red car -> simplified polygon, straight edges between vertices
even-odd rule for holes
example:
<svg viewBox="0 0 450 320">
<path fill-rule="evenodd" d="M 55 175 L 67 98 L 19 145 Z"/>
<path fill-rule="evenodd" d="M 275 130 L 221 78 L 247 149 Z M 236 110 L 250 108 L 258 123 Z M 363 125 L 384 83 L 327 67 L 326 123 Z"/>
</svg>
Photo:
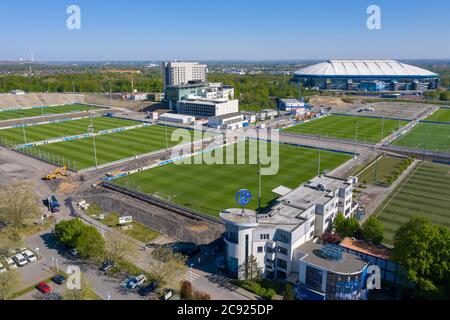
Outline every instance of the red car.
<svg viewBox="0 0 450 320">
<path fill-rule="evenodd" d="M 40 282 L 36 287 L 39 291 L 46 294 L 46 293 L 50 293 L 51 291 L 50 285 L 49 287 L 45 282 Z"/>
</svg>

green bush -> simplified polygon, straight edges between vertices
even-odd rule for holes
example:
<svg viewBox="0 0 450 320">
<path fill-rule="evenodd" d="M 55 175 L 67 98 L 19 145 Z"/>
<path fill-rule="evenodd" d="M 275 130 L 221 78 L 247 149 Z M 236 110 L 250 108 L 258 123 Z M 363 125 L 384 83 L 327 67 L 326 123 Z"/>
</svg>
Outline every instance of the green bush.
<svg viewBox="0 0 450 320">
<path fill-rule="evenodd" d="M 276 293 L 274 289 L 270 288 L 269 288 L 265 294 L 262 296 L 270 300 L 274 297 L 272 296 L 275 296 Z"/>
</svg>

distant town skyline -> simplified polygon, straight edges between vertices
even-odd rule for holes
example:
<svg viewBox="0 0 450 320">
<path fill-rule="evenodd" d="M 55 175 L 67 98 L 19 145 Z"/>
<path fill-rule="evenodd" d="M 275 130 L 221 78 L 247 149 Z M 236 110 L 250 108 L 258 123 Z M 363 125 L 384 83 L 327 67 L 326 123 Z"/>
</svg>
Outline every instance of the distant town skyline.
<svg viewBox="0 0 450 320">
<path fill-rule="evenodd" d="M 328 0 L 311 1 L 291 0 L 272 1 L 240 0 L 215 1 L 201 0 L 175 0 L 130 1 L 118 0 L 113 2 L 101 0 L 95 1 L 65 1 L 47 0 L 36 2 L 4 0 L 1 5 L 0 16 L 0 60 L 30 60 L 33 54 L 35 61 L 135 61 L 188 60 L 210 61 L 309 60 L 346 58 L 353 59 L 450 59 L 450 24 L 448 18 L 450 3 L 444 0 L 435 0 L 432 4 L 419 1 L 381 1 L 351 0 L 343 2 Z M 381 11 L 381 30 L 370 30 L 367 26 L 367 8 L 371 5 L 377 5 Z M 81 8 L 80 29 L 67 28 L 67 21 L 71 14 L 66 11 L 71 4 Z"/>
</svg>

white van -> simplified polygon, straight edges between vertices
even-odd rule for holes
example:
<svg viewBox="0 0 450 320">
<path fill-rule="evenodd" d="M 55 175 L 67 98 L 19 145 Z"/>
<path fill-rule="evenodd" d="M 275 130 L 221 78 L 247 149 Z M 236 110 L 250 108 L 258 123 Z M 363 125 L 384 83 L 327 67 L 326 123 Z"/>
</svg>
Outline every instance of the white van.
<svg viewBox="0 0 450 320">
<path fill-rule="evenodd" d="M 24 266 L 28 263 L 25 257 L 20 253 L 16 254 L 13 258 L 13 259 L 19 267 L 23 267 Z"/>
</svg>

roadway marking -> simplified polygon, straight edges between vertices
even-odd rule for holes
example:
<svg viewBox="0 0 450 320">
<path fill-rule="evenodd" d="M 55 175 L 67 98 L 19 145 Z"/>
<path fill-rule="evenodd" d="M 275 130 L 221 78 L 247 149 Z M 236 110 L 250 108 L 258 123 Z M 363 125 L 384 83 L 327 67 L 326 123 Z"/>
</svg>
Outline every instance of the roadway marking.
<svg viewBox="0 0 450 320">
<path fill-rule="evenodd" d="M 192 282 L 196 280 L 201 277 L 200 275 L 194 272 L 188 271 L 185 272 L 185 273 L 181 275 L 178 275 L 177 274 L 176 279 L 180 281 L 186 280 Z"/>
</svg>

